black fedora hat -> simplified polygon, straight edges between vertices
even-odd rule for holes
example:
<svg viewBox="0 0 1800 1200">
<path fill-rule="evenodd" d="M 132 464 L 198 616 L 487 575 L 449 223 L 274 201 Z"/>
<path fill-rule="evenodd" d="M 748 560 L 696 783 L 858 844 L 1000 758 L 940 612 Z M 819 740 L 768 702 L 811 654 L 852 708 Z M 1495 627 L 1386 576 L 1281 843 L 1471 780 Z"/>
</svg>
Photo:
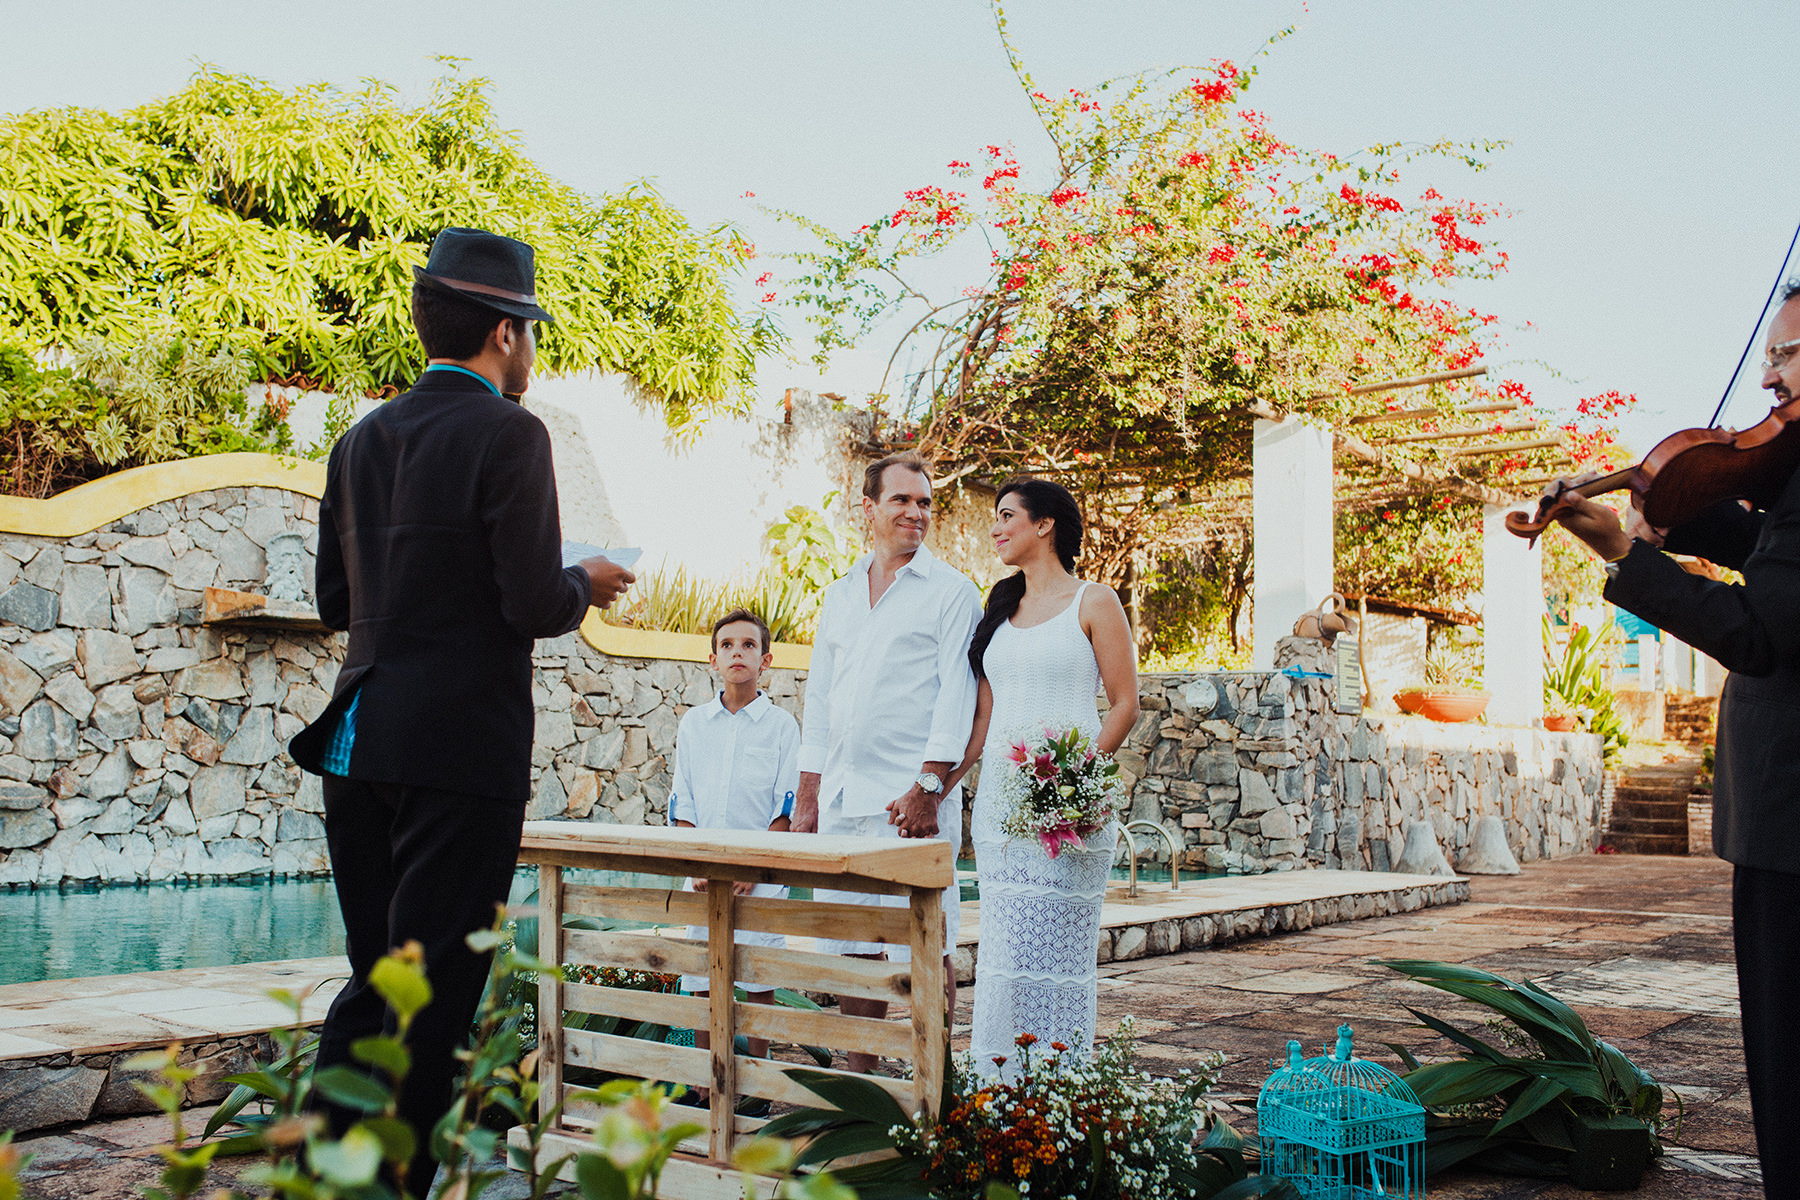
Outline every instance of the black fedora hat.
<svg viewBox="0 0 1800 1200">
<path fill-rule="evenodd" d="M 525 242 L 477 229 L 454 227 L 444 229 L 434 240 L 425 267 L 413 267 L 417 284 L 465 299 L 510 316 L 551 323 L 555 319 L 538 304 L 535 289 L 535 264 L 533 248 Z"/>
</svg>

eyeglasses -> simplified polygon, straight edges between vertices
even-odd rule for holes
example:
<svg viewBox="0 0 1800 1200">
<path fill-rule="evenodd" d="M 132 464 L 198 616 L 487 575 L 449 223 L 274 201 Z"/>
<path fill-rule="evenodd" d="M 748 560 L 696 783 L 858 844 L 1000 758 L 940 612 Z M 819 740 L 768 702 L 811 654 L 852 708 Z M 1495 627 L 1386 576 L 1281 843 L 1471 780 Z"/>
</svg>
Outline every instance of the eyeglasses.
<svg viewBox="0 0 1800 1200">
<path fill-rule="evenodd" d="M 1786 366 L 1800 349 L 1800 339 L 1795 339 L 1770 346 L 1766 355 L 1760 364 L 1764 370 L 1780 370 Z"/>
</svg>

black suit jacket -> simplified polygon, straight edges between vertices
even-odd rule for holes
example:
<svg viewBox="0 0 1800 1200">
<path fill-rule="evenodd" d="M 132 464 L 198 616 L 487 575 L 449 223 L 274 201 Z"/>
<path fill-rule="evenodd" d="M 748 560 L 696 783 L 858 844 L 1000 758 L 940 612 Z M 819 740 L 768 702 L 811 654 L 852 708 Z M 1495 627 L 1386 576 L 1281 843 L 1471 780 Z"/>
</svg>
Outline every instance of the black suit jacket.
<svg viewBox="0 0 1800 1200">
<path fill-rule="evenodd" d="M 1798 472 L 1771 509 L 1752 512 L 1730 502 L 1716 506 L 1694 521 L 1670 531 L 1665 544 L 1673 552 L 1697 555 L 1743 573 L 1743 585 L 1720 583 L 1683 571 L 1674 560 L 1643 542 L 1636 543 L 1605 590 L 1606 598 L 1712 656 L 1729 670 L 1721 702 L 1715 757 L 1713 845 L 1719 856 L 1737 865 L 1800 874 L 1800 476 Z"/>
<path fill-rule="evenodd" d="M 425 786 L 515 801 L 528 800 L 534 711 L 531 694 L 533 641 L 575 629 L 590 603 L 586 572 L 561 566 L 561 534 L 549 435 L 536 416 L 457 371 L 427 371 L 414 387 L 356 424 L 333 448 L 320 515 L 316 581 L 320 615 L 329 627 L 349 630 L 349 647 L 328 709 L 289 744 L 295 762 L 314 773 L 344 707 L 360 692 L 349 777 L 361 780 Z"/>
</svg>

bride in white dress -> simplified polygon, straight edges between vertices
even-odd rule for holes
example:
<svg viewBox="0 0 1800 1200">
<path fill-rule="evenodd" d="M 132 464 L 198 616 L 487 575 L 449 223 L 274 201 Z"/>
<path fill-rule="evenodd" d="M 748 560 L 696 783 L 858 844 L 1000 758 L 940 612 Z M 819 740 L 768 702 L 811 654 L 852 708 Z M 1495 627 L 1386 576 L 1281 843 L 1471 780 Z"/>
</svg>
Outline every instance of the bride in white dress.
<svg viewBox="0 0 1800 1200">
<path fill-rule="evenodd" d="M 1001 562 L 1018 570 L 992 588 L 969 654 L 981 687 L 965 772 L 979 754 L 984 763 L 971 821 L 979 881 L 980 934 L 971 1046 L 978 1069 L 1002 1075 L 995 1058 L 1018 1059 L 1017 1035 L 1034 1034 L 1040 1054 L 1060 1043 L 1070 1054 L 1090 1051 L 1096 1014 L 1096 951 L 1101 900 L 1113 859 L 1118 826 L 1110 826 L 1052 859 L 1035 839 L 1011 838 L 1000 829 L 1007 805 L 1001 785 L 1008 745 L 1015 737 L 1079 726 L 1093 738 L 1099 752 L 1110 754 L 1122 744 L 1139 714 L 1135 648 L 1123 608 L 1112 589 L 1076 579 L 1072 572 L 1083 538 L 1081 513 L 1069 491 L 1045 480 L 1008 481 L 999 491 L 992 534 Z M 1102 722 L 1095 697 L 1103 684 L 1110 707 Z"/>
</svg>

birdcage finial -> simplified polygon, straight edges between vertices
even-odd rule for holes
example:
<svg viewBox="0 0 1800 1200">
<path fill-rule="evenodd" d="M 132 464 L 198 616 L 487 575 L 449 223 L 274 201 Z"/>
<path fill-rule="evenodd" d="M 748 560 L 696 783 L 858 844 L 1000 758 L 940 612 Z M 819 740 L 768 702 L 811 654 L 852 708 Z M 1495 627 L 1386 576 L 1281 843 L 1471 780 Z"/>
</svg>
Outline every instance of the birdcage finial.
<svg viewBox="0 0 1800 1200">
<path fill-rule="evenodd" d="M 1340 1063 L 1346 1063 L 1352 1060 L 1352 1027 L 1346 1024 L 1339 1026 L 1337 1032 L 1337 1042 L 1333 1058 Z"/>
</svg>

